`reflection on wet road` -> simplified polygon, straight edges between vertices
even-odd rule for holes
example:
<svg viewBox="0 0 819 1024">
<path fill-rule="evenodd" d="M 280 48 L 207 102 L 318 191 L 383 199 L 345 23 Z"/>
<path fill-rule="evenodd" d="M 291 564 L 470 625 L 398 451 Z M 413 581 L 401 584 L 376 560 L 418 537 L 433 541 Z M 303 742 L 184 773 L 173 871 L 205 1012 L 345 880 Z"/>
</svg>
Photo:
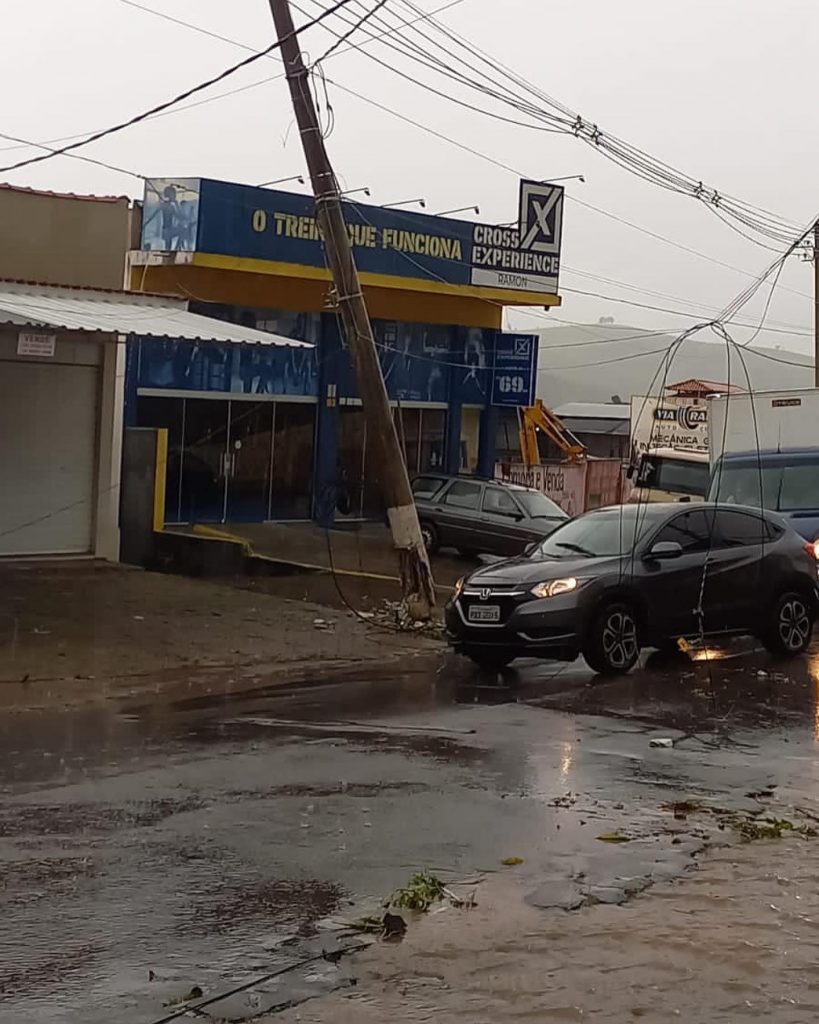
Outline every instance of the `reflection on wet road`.
<svg viewBox="0 0 819 1024">
<path fill-rule="evenodd" d="M 578 934 L 611 905 L 689 871 L 718 831 L 709 815 L 674 816 L 667 805 L 687 799 L 722 808 L 817 808 L 817 657 L 781 666 L 741 645 L 710 652 L 707 659 L 653 659 L 623 680 L 593 681 L 582 663 L 565 667 L 525 663 L 501 677 L 480 675 L 455 659 L 393 678 L 366 677 L 300 687 L 69 712 L 21 714 L 0 719 L 4 803 L 0 812 L 0 1019 L 18 1022 L 147 1022 L 161 1017 L 164 1004 L 197 986 L 210 994 L 308 953 L 325 940 L 322 919 L 353 914 L 363 902 L 381 899 L 423 867 L 451 881 L 481 875 L 492 906 L 493 885 L 507 885 L 503 927 L 554 930 L 554 910 L 594 906 L 571 918 Z M 322 972 L 298 980 L 299 992 L 332 988 L 333 978 Z M 524 863 L 504 874 L 502 859 L 520 856 Z M 280 983 L 280 1002 L 293 998 L 287 982 Z M 621 907 L 624 914 L 659 897 Z"/>
</svg>

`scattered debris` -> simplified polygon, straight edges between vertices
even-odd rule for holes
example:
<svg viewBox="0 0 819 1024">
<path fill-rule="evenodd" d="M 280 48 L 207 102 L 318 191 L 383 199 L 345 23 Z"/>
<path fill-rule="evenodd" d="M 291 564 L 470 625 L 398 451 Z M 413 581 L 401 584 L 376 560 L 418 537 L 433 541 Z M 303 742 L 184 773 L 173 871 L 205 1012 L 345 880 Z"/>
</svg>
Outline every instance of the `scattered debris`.
<svg viewBox="0 0 819 1024">
<path fill-rule="evenodd" d="M 524 863 L 524 859 L 516 856 L 511 856 L 501 860 L 501 863 L 505 866 L 517 866 Z"/>
<path fill-rule="evenodd" d="M 733 830 L 743 842 L 771 839 L 779 839 L 788 833 L 808 838 L 817 837 L 819 831 L 805 822 L 797 823 L 785 818 L 780 818 L 765 814 L 762 809 L 748 811 L 706 806 L 695 799 L 662 804 L 662 809 L 671 811 L 676 819 L 684 819 L 690 814 L 698 812 L 708 813 L 712 815 L 721 831 Z M 748 797 L 758 799 L 762 797 L 769 798 L 773 796 L 773 788 L 747 793 Z M 819 823 L 819 818 L 805 813 L 797 807 L 796 812 Z"/>
<path fill-rule="evenodd" d="M 198 985 L 194 985 L 185 995 L 166 1001 L 163 1006 L 171 1008 L 182 1005 L 191 1001 L 203 998 L 203 991 Z"/>
<path fill-rule="evenodd" d="M 421 621 L 416 619 L 411 615 L 406 602 L 386 600 L 375 611 L 365 614 L 366 618 L 375 625 L 397 631 L 419 633 L 437 639 L 444 639 L 444 624 L 442 620 L 433 618 L 428 621 Z"/>
<path fill-rule="evenodd" d="M 371 934 L 381 934 L 384 929 L 384 923 L 383 918 L 373 915 L 366 915 L 351 922 L 347 926 L 350 930 L 362 933 Z"/>
<path fill-rule="evenodd" d="M 773 817 L 763 817 L 753 814 L 720 811 L 717 818 L 720 829 L 730 827 L 738 834 L 743 842 L 750 842 L 769 839 L 780 839 L 786 833 L 790 833 L 808 838 L 817 837 L 817 830 L 806 824 L 797 824 L 787 819 L 781 819 Z"/>
<path fill-rule="evenodd" d="M 661 738 L 654 738 L 650 740 L 649 745 L 652 748 L 660 748 L 664 749 L 673 748 L 674 744 L 673 738 L 663 737 Z"/>
<path fill-rule="evenodd" d="M 402 939 L 406 933 L 407 927 L 405 920 L 402 916 L 385 912 L 382 923 L 382 937 L 386 940 L 391 940 Z"/>
<path fill-rule="evenodd" d="M 610 843 L 627 843 L 631 841 L 631 838 L 623 835 L 620 832 L 616 831 L 614 832 L 601 834 L 596 837 L 599 841 Z"/>
<path fill-rule="evenodd" d="M 577 797 L 572 792 L 568 792 L 563 796 L 556 797 L 550 801 L 550 806 L 564 808 L 568 808 L 574 805 L 577 801 Z"/>
<path fill-rule="evenodd" d="M 671 811 L 677 820 L 685 820 L 688 816 L 697 812 L 703 809 L 703 805 L 700 801 L 694 800 L 682 800 L 661 805 L 661 809 Z"/>
</svg>

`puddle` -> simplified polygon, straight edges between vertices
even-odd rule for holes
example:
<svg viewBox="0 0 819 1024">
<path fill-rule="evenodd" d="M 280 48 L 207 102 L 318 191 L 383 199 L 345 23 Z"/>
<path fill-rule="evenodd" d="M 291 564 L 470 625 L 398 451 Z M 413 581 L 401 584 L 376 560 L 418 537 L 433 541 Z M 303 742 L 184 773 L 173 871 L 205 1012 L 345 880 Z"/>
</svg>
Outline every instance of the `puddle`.
<svg viewBox="0 0 819 1024">
<path fill-rule="evenodd" d="M 246 885 L 233 882 L 198 892 L 194 890 L 187 894 L 187 905 L 181 912 L 185 919 L 177 923 L 177 930 L 183 934 L 204 934 L 210 936 L 241 930 L 247 931 L 263 923 L 268 926 L 275 921 L 277 928 L 293 929 L 297 935 L 314 934 L 314 922 L 335 912 L 347 896 L 342 887 L 334 883 L 311 880 L 279 880 Z"/>
<path fill-rule="evenodd" d="M 0 837 L 37 836 L 63 836 L 99 834 L 132 828 L 151 827 L 175 815 L 201 809 L 204 805 L 201 800 L 192 797 L 180 800 L 164 799 L 131 803 L 116 807 L 99 804 L 13 805 L 0 809 Z"/>
</svg>

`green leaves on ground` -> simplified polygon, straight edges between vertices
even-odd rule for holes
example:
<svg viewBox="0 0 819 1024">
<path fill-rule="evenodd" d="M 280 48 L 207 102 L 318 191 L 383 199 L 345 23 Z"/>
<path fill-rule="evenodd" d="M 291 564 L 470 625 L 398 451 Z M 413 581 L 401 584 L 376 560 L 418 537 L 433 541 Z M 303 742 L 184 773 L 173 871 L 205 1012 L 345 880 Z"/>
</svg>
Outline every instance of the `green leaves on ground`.
<svg viewBox="0 0 819 1024">
<path fill-rule="evenodd" d="M 806 838 L 813 838 L 819 835 L 816 828 L 804 822 L 797 822 L 767 814 L 762 810 L 747 811 L 708 806 L 699 800 L 685 800 L 661 805 L 663 810 L 671 811 L 676 819 L 684 819 L 696 813 L 711 814 L 721 831 L 732 829 L 743 842 L 779 839 L 788 833 Z M 748 795 L 756 798 L 764 794 L 768 798 L 773 792 L 765 789 Z M 810 813 L 798 808 L 797 812 L 810 818 Z"/>
<path fill-rule="evenodd" d="M 447 892 L 442 882 L 436 877 L 426 872 L 418 872 L 412 876 L 408 885 L 395 891 L 388 904 L 398 908 L 426 912 L 431 905 L 442 900 L 447 897 Z"/>
</svg>

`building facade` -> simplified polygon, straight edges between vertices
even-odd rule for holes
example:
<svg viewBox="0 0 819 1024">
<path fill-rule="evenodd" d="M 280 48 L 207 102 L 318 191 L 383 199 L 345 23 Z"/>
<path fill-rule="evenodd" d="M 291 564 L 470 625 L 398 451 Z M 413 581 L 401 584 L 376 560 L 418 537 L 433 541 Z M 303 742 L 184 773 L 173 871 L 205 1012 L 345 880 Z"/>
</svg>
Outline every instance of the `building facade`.
<svg viewBox="0 0 819 1024">
<path fill-rule="evenodd" d="M 124 284 L 127 252 L 133 247 L 132 203 L 127 197 L 65 194 L 0 184 L 0 278 L 51 284 L 121 290 Z"/>
<path fill-rule="evenodd" d="M 135 339 L 128 353 L 126 422 L 169 429 L 170 452 L 166 510 L 168 522 L 229 521 L 299 518 L 367 518 L 380 515 L 380 489 L 349 357 L 336 314 L 312 197 L 199 179 L 149 181 L 144 202 L 141 249 L 130 254 L 130 287 L 189 296 L 197 311 L 310 343 L 310 349 L 276 353 L 249 346 L 188 345 Z M 399 436 L 410 472 L 432 469 L 492 475 L 498 410 L 530 402 L 536 365 L 536 340 L 530 335 L 507 335 L 500 331 L 504 307 L 518 305 L 556 306 L 558 255 L 521 254 L 517 229 L 501 228 L 347 202 L 345 212 Z"/>
</svg>

